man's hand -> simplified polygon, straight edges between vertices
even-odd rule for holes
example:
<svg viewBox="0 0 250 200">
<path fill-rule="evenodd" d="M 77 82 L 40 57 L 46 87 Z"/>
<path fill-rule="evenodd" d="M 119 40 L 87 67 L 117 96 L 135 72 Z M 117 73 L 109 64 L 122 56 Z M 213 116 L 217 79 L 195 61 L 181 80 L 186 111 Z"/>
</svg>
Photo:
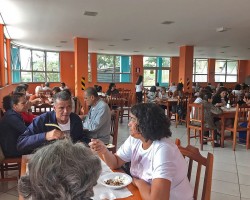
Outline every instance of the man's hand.
<svg viewBox="0 0 250 200">
<path fill-rule="evenodd" d="M 91 142 L 89 144 L 90 148 L 95 152 L 103 154 L 105 154 L 108 150 L 105 144 L 101 141 L 97 139 L 91 139 Z"/>
<path fill-rule="evenodd" d="M 49 141 L 59 139 L 63 139 L 65 136 L 63 132 L 59 130 L 55 129 L 53 129 L 53 130 L 46 133 L 46 140 Z"/>
</svg>

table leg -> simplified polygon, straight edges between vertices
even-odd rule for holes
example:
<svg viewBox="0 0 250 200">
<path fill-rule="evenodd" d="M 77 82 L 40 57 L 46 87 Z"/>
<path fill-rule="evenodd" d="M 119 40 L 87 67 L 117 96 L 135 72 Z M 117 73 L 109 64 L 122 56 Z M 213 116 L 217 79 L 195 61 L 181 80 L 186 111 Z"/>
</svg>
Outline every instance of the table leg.
<svg viewBox="0 0 250 200">
<path fill-rule="evenodd" d="M 221 147 L 224 148 L 224 143 L 225 129 L 225 117 L 221 117 Z"/>
</svg>

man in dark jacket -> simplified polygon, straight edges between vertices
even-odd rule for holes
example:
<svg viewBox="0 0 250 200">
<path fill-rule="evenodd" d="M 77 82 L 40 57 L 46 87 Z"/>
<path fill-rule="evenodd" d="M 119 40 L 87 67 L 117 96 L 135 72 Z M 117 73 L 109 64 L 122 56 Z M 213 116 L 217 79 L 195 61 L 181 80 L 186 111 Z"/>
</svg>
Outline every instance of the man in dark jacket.
<svg viewBox="0 0 250 200">
<path fill-rule="evenodd" d="M 25 95 L 21 93 L 15 93 L 14 95 L 10 96 L 9 95 L 4 97 L 3 100 L 3 106 L 6 112 L 5 111 L 4 116 L 2 119 L 0 123 L 0 141 L 1 147 L 6 158 L 7 157 L 17 157 L 21 156 L 21 155 L 20 151 L 19 153 L 16 146 L 18 137 L 25 131 L 27 127 L 26 126 L 20 113 L 26 110 L 26 103 L 27 103 Z"/>
<path fill-rule="evenodd" d="M 19 138 L 17 144 L 17 149 L 25 154 L 30 153 L 39 147 L 49 143 L 51 141 L 59 139 L 62 139 L 66 137 L 70 137 L 74 143 L 78 141 L 84 141 L 83 134 L 83 129 L 82 122 L 78 115 L 72 112 L 71 97 L 69 93 L 65 91 L 62 91 L 54 95 L 54 110 L 50 112 L 47 112 L 35 118 L 33 121 Z"/>
</svg>

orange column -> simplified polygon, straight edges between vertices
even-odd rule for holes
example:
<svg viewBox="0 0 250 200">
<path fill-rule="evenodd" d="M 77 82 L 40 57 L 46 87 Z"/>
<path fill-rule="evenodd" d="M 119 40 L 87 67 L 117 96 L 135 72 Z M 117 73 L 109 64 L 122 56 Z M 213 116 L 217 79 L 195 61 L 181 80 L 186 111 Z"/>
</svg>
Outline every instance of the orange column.
<svg viewBox="0 0 250 200">
<path fill-rule="evenodd" d="M 215 86 L 215 59 L 208 59 L 208 82 Z"/>
<path fill-rule="evenodd" d="M 192 83 L 193 65 L 193 55 L 194 47 L 192 46 L 182 46 L 181 48 L 180 46 L 180 50 L 179 67 L 179 81 L 183 83 L 184 85 L 184 91 L 187 92 L 192 92 Z"/>
<path fill-rule="evenodd" d="M 7 50 L 6 48 L 7 54 L 7 71 L 8 75 L 7 73 L 8 79 L 8 83 L 9 85 L 12 84 L 12 80 L 11 73 L 12 69 L 11 71 L 11 42 L 10 44 L 11 40 L 9 39 L 8 38 L 6 42 L 6 46 Z"/>
<path fill-rule="evenodd" d="M 4 25 L 2 24 L 0 24 L 0 87 L 3 87 L 5 84 L 5 74 L 4 63 L 5 65 L 4 60 Z"/>
<path fill-rule="evenodd" d="M 179 81 L 178 79 L 179 75 L 179 57 L 171 57 L 170 62 L 170 78 L 169 83 L 175 82 L 176 83 L 180 82 Z"/>
<path fill-rule="evenodd" d="M 97 54 L 95 53 L 91 53 L 90 56 L 91 69 L 92 81 L 92 85 L 96 85 L 97 83 Z"/>
<path fill-rule="evenodd" d="M 246 71 L 248 62 L 247 60 L 239 60 L 238 63 L 238 74 L 237 81 L 238 83 L 242 83 L 245 82 L 245 78 L 247 77 Z"/>
<path fill-rule="evenodd" d="M 88 81 L 88 39 L 84 38 L 74 38 L 74 42 L 75 58 L 75 96 L 77 96 L 82 104 L 82 106 L 84 102 L 83 99 L 83 92 L 81 82 L 83 77 L 84 79 L 85 77 L 85 88 L 87 88 L 89 86 Z"/>
<path fill-rule="evenodd" d="M 132 77 L 132 82 L 131 80 L 132 84 L 134 84 L 135 86 L 138 77 L 139 75 L 143 75 L 144 74 L 143 71 L 143 56 L 141 55 L 135 55 L 131 56 L 131 67 L 132 73 L 131 71 Z"/>
</svg>

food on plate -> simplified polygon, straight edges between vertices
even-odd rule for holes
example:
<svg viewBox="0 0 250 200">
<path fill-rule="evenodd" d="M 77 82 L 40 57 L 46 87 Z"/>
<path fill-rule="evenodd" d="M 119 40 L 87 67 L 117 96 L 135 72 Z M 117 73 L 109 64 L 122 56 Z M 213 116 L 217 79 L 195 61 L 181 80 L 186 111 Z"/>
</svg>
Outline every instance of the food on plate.
<svg viewBox="0 0 250 200">
<path fill-rule="evenodd" d="M 124 183 L 125 179 L 121 177 L 117 176 L 113 179 L 109 179 L 103 182 L 105 183 L 105 184 L 113 186 L 119 186 L 124 185 Z"/>
</svg>

